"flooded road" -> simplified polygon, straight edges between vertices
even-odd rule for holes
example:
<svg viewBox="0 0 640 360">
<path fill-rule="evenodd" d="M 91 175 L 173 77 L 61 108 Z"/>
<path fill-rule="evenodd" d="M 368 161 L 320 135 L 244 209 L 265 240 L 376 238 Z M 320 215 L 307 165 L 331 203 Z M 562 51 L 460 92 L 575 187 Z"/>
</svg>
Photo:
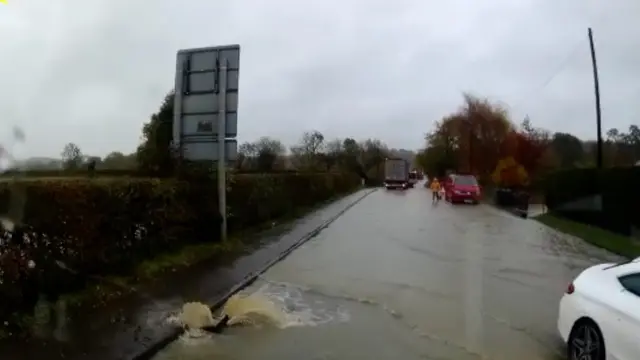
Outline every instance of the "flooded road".
<svg viewBox="0 0 640 360">
<path fill-rule="evenodd" d="M 558 302 L 568 282 L 583 269 L 595 263 L 617 259 L 613 255 L 551 230 L 533 220 L 520 219 L 489 206 L 453 206 L 444 202 L 434 205 L 427 190 L 417 186 L 405 192 L 380 190 L 370 195 L 309 242 L 269 270 L 244 293 L 267 299 L 281 309 L 282 315 L 277 324 L 262 323 L 228 328 L 223 334 L 178 340 L 157 355 L 156 360 L 183 359 L 495 359 L 558 359 L 561 351 L 555 325 Z"/>
</svg>

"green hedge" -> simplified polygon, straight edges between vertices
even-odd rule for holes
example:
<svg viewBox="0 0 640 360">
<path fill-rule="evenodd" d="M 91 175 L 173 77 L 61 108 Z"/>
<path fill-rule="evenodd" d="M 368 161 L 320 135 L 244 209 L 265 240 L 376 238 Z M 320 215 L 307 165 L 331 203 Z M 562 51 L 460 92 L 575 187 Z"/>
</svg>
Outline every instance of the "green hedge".
<svg viewBox="0 0 640 360">
<path fill-rule="evenodd" d="M 85 168 L 80 168 L 76 169 L 55 169 L 33 170 L 11 170 L 5 171 L 0 174 L 0 178 L 39 178 L 72 178 L 95 177 L 121 177 L 144 178 L 153 177 L 153 174 L 137 169 L 97 169 L 92 172 Z M 268 172 L 268 174 L 284 174 L 293 175 L 302 173 L 307 174 L 311 173 L 322 174 L 326 172 L 314 172 L 283 169 L 275 169 Z M 250 175 L 264 174 L 264 171 L 256 170 L 232 170 L 234 174 Z"/>
<path fill-rule="evenodd" d="M 150 175 L 143 171 L 132 169 L 96 169 L 91 175 L 87 168 L 83 167 L 84 168 L 72 169 L 54 169 L 32 170 L 12 170 L 4 171 L 0 176 L 0 178 L 24 177 L 29 178 L 70 177 L 89 177 L 90 175 L 106 177 L 147 177 Z"/>
<path fill-rule="evenodd" d="M 0 317 L 5 318 L 15 311 L 29 311 L 33 306 L 40 292 L 53 297 L 83 288 L 90 277 L 127 274 L 141 261 L 194 243 L 219 241 L 216 185 L 213 181 L 191 181 L 148 179 L 97 179 L 50 179 L 0 183 L 0 210 L 14 218 L 22 218 L 22 224 L 11 233 L 3 232 L 0 248 Z M 237 175 L 232 177 L 227 199 L 230 231 L 247 228 L 352 191 L 361 183 L 357 176 L 341 174 L 280 174 L 276 175 Z M 28 266 L 30 260 L 36 263 L 34 268 Z M 63 269 L 61 264 L 74 272 Z"/>
<path fill-rule="evenodd" d="M 559 215 L 572 220 L 597 226 L 625 235 L 632 235 L 632 227 L 640 228 L 640 212 L 638 208 L 640 204 L 640 167 L 621 167 L 599 170 L 594 168 L 565 170 L 550 175 L 544 183 L 545 201 L 548 208 Z M 602 211 L 595 211 L 587 209 L 562 209 L 562 205 L 579 199 L 598 195 L 602 195 Z"/>
</svg>

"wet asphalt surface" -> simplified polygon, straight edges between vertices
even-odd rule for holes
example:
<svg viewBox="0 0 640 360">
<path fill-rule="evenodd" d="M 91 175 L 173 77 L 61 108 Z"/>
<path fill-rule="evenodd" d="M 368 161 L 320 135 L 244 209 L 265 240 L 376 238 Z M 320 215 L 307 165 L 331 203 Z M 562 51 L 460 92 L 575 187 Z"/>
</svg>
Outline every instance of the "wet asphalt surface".
<svg viewBox="0 0 640 360">
<path fill-rule="evenodd" d="M 257 271 L 283 251 L 371 191 L 367 188 L 350 195 L 309 214 L 296 221 L 276 226 L 272 229 L 256 235 L 251 242 L 260 244 L 254 252 L 231 259 L 204 262 L 192 268 L 166 275 L 162 280 L 150 285 L 138 288 L 136 292 L 111 303 L 105 307 L 75 311 L 62 309 L 66 316 L 51 315 L 52 320 L 49 327 L 38 331 L 38 337 L 22 340 L 15 339 L 0 342 L 0 359 L 77 360 L 83 359 L 100 360 L 131 359 L 173 331 L 173 327 L 165 321 L 167 316 L 188 301 L 199 301 L 212 304 L 251 273 Z"/>
<path fill-rule="evenodd" d="M 232 327 L 220 335 L 195 339 L 183 338 L 169 345 L 155 360 L 188 359 L 485 359 L 561 359 L 562 349 L 555 326 L 558 302 L 567 284 L 583 269 L 595 263 L 619 260 L 614 256 L 572 237 L 558 233 L 533 220 L 525 220 L 487 205 L 451 205 L 444 202 L 433 205 L 429 191 L 419 186 L 407 191 L 378 191 L 370 195 L 310 241 L 262 275 L 245 293 L 257 293 L 278 305 L 291 321 L 287 326 Z"/>
</svg>

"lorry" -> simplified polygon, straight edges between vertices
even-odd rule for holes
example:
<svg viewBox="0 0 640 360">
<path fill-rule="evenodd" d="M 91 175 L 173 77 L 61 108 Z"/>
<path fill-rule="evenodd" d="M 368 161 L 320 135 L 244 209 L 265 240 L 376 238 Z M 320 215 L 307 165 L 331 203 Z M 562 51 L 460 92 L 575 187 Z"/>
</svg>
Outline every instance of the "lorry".
<svg viewBox="0 0 640 360">
<path fill-rule="evenodd" d="M 394 189 L 398 188 L 402 189 L 406 189 L 411 186 L 409 179 L 409 163 L 407 160 L 399 158 L 387 158 L 385 161 L 384 184 L 387 189 Z"/>
</svg>

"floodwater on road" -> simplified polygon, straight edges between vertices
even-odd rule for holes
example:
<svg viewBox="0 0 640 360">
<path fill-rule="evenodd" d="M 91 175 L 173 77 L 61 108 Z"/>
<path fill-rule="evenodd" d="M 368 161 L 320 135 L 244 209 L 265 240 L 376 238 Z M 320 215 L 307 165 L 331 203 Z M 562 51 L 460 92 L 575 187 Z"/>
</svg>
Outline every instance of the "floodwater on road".
<svg viewBox="0 0 640 360">
<path fill-rule="evenodd" d="M 287 320 L 277 326 L 236 326 L 226 329 L 223 334 L 196 338 L 183 337 L 159 353 L 156 360 L 183 359 L 459 359 L 510 359 L 537 360 L 558 359 L 562 352 L 555 326 L 558 302 L 568 282 L 584 268 L 598 262 L 617 260 L 612 255 L 549 229 L 535 221 L 518 218 L 486 205 L 451 205 L 444 202 L 433 205 L 429 191 L 418 186 L 408 191 L 377 191 L 346 213 L 316 237 L 269 270 L 244 293 L 267 299 L 280 308 Z"/>
</svg>

